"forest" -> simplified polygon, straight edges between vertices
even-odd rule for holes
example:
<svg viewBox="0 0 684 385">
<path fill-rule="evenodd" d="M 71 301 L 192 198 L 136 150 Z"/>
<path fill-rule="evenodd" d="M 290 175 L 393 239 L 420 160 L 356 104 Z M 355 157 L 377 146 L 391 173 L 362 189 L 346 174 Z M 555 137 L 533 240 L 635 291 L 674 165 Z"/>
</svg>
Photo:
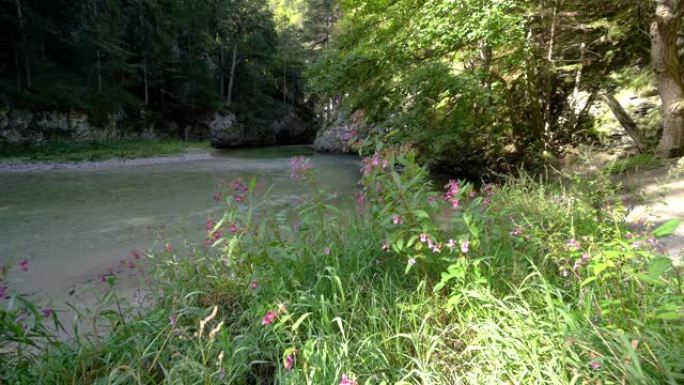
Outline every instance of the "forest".
<svg viewBox="0 0 684 385">
<path fill-rule="evenodd" d="M 56 302 L 57 292 L 42 297 L 38 274 L 49 266 L 29 248 L 13 256 L 0 244 L 0 384 L 199 384 L 470 385 L 491 384 L 684 385 L 684 195 L 684 0 L 5 0 L 0 13 L 0 188 L 35 200 L 0 198 L 0 241 L 21 243 L 15 233 L 55 255 L 64 242 L 74 249 L 88 243 L 86 258 L 62 265 L 94 267 L 76 278 L 49 270 L 71 284 L 64 302 Z M 105 163 L 98 160 L 118 156 L 123 158 L 178 154 L 173 163 Z M 105 246 L 104 237 L 126 256 L 97 265 L 92 260 Z M 107 232 L 116 226 L 137 231 L 147 246 L 129 245 L 132 234 Z M 88 294 L 94 299 L 89 307 L 75 302 Z"/>
</svg>

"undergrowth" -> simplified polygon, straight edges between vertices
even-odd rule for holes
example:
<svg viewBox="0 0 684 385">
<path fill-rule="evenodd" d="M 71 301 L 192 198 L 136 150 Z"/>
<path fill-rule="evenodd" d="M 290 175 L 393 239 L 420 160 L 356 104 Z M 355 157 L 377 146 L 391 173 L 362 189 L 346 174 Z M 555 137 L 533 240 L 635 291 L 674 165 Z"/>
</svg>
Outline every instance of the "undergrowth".
<svg viewBox="0 0 684 385">
<path fill-rule="evenodd" d="M 61 328 L 58 319 L 7 288 L 0 328 L 0 383 L 15 384 L 614 384 L 680 384 L 684 382 L 684 321 L 681 271 L 658 252 L 658 238 L 670 234 L 677 223 L 669 223 L 649 234 L 635 235 L 624 224 L 625 209 L 605 176 L 537 180 L 524 175 L 497 186 L 486 185 L 478 192 L 471 185 L 451 181 L 443 194 L 435 191 L 409 151 L 386 150 L 364 160 L 360 192 L 349 205 L 332 205 L 335 197 L 320 190 L 309 162 L 303 158 L 292 159 L 292 178 L 311 185 L 311 195 L 297 201 L 288 212 L 269 211 L 269 192 L 253 181 L 234 180 L 220 195 L 227 205 L 225 217 L 207 222 L 207 244 L 188 250 L 171 249 L 147 257 L 147 272 L 154 303 L 140 314 L 121 302 L 114 275 L 102 278 L 111 289 L 102 302 L 111 307 L 100 315 L 111 331 L 103 337 L 86 337 L 76 331 L 72 340 L 64 342 L 49 332 L 51 322 Z"/>
</svg>

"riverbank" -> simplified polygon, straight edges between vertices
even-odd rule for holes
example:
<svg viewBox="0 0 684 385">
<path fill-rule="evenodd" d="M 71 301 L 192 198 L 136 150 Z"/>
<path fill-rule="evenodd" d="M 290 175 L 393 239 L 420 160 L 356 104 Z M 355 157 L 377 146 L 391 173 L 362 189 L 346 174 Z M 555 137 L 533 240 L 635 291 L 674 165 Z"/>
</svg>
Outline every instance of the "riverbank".
<svg viewBox="0 0 684 385">
<path fill-rule="evenodd" d="M 265 185 L 241 176 L 225 184 L 217 196 L 225 215 L 207 221 L 202 228 L 203 243 L 170 246 L 149 255 L 132 255 L 120 264 L 126 272 L 132 265 L 150 285 L 153 302 L 147 310 L 122 299 L 118 274 L 108 274 L 95 281 L 104 292 L 97 324 L 107 326 L 108 335 L 62 342 L 54 339 L 45 327 L 57 322 L 54 309 L 10 300 L 5 315 L 7 342 L 28 345 L 50 341 L 50 350 L 8 356 L 5 373 L 0 373 L 2 383 L 121 383 L 156 384 L 165 382 L 218 384 L 231 383 L 333 384 L 398 383 L 480 384 L 501 381 L 563 385 L 574 383 L 605 383 L 674 384 L 681 373 L 682 339 L 679 273 L 658 250 L 659 244 L 673 229 L 633 231 L 623 219 L 627 211 L 614 184 L 599 172 L 568 184 L 565 179 L 540 181 L 523 175 L 498 186 L 486 185 L 479 194 L 468 184 L 450 182 L 446 191 L 435 192 L 424 171 L 413 162 L 414 154 L 384 152 L 365 160 L 359 189 L 344 194 L 353 204 L 344 208 L 335 205 L 332 196 L 319 188 L 330 173 L 304 158 L 284 162 L 291 170 L 275 169 L 278 177 Z M 293 185 L 313 192 L 289 196 L 278 209 L 267 185 L 277 186 L 280 193 L 287 178 Z M 34 266 L 20 263 L 6 267 L 7 277 L 21 276 Z M 12 285 L 4 287 L 9 299 L 16 295 Z M 269 206 L 258 218 L 252 213 Z M 174 183 L 153 183 L 165 187 Z"/>
<path fill-rule="evenodd" d="M 87 142 L 58 142 L 40 145 L 22 146 L 0 146 L 0 172 L 22 172 L 27 171 L 96 169 L 126 166 L 134 166 L 210 159 L 210 146 L 208 142 L 187 142 L 172 139 L 158 140 L 123 139 L 105 141 Z"/>
<path fill-rule="evenodd" d="M 191 150 L 209 150 L 210 146 L 208 141 L 189 142 L 178 139 L 156 139 L 122 138 L 97 141 L 59 141 L 36 144 L 21 145 L 17 144 L 0 144 L 0 162 L 66 162 L 99 161 L 111 159 L 132 159 L 183 154 Z"/>
</svg>

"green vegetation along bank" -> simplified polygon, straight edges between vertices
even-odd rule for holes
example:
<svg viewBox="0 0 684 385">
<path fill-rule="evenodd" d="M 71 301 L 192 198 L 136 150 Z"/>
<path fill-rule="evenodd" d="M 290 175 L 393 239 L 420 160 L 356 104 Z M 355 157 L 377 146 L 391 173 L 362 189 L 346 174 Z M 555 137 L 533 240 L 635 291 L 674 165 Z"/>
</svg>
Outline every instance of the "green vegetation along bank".
<svg viewBox="0 0 684 385">
<path fill-rule="evenodd" d="M 450 181 L 443 192 L 435 192 L 409 151 L 385 150 L 363 160 L 362 188 L 345 209 L 330 203 L 335 197 L 317 189 L 315 172 L 306 158 L 292 158 L 291 177 L 318 191 L 286 213 L 259 212 L 260 203 L 269 201 L 268 189 L 252 180 L 234 180 L 219 196 L 227 204 L 224 218 L 206 223 L 206 244 L 182 250 L 167 249 L 155 255 L 138 255 L 135 264 L 143 264 L 152 304 L 144 312 L 125 303 L 117 292 L 116 276 L 101 276 L 101 286 L 109 288 L 101 301 L 108 307 L 100 313 L 96 323 L 111 330 L 100 338 L 58 323 L 55 310 L 42 308 L 15 293 L 5 279 L 31 267 L 23 261 L 2 268 L 2 309 L 0 313 L 0 382 L 11 384 L 466 384 L 510 383 L 527 384 L 680 384 L 684 379 L 684 305 L 682 271 L 659 252 L 659 240 L 674 231 L 676 222 L 637 231 L 624 224 L 626 210 L 614 187 L 600 174 L 536 180 L 523 175 L 498 186 L 486 185 L 478 192 L 468 184 Z M 62 327 L 74 337 L 68 341 L 59 340 L 51 330 Z"/>
</svg>

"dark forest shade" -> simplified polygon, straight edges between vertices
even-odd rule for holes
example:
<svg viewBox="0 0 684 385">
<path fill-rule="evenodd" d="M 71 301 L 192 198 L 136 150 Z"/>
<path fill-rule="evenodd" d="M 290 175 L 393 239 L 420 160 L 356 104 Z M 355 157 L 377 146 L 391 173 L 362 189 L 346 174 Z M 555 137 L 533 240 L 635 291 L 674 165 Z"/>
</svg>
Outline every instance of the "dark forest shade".
<svg viewBox="0 0 684 385">
<path fill-rule="evenodd" d="M 231 109 L 245 114 L 246 120 L 267 122 L 284 114 L 288 105 L 300 104 L 304 101 L 301 55 L 284 55 L 280 46 L 282 42 L 266 0 L 127 0 L 9 0 L 0 4 L 0 106 L 35 110 L 63 110 L 74 109 L 88 112 L 92 118 L 103 117 L 114 111 L 125 111 L 129 117 L 150 120 L 170 120 L 185 124 L 192 124 L 203 115 L 230 105 Z"/>
</svg>

